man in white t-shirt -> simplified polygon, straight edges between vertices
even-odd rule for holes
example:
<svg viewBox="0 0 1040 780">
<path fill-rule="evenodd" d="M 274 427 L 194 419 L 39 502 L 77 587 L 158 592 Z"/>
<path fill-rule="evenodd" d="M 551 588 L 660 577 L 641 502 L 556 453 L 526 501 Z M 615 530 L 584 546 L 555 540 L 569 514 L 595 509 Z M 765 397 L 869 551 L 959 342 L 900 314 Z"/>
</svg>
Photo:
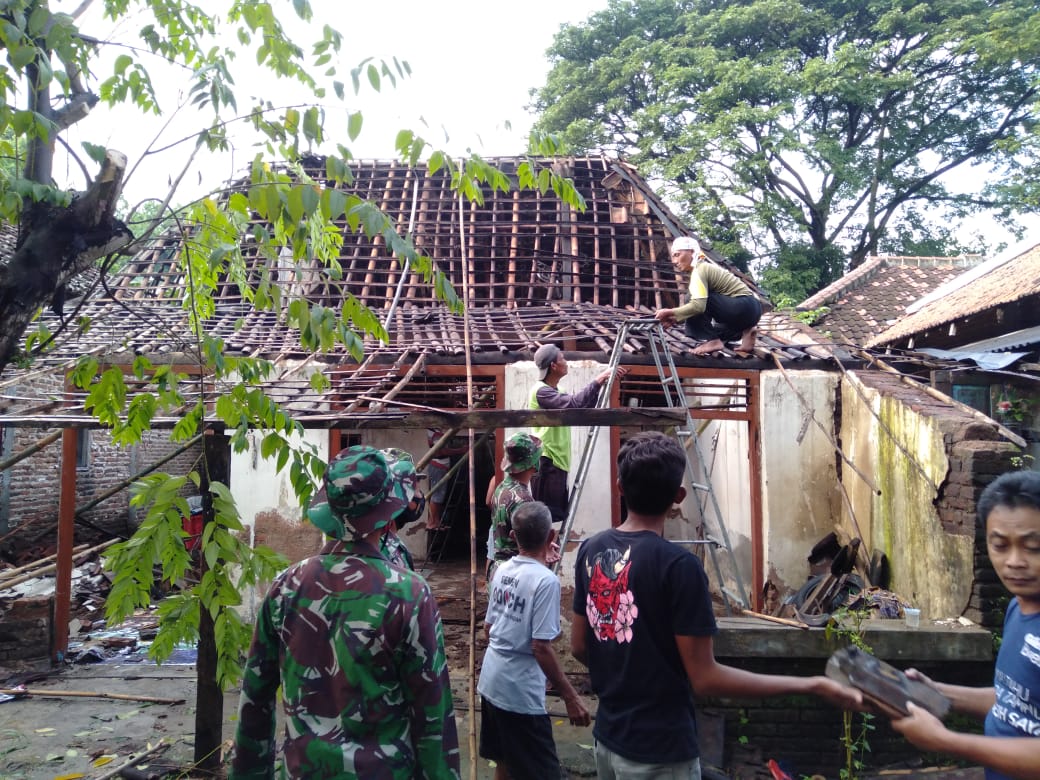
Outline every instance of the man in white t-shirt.
<svg viewBox="0 0 1040 780">
<path fill-rule="evenodd" d="M 572 725 L 589 726 L 592 717 L 563 672 L 551 642 L 560 635 L 561 583 L 545 562 L 555 536 L 551 526 L 551 513 L 544 503 L 535 501 L 519 505 L 511 517 L 512 533 L 520 553 L 500 565 L 493 574 L 485 626 L 488 641 L 477 688 L 481 696 L 480 756 L 496 762 L 495 779 L 542 780 L 562 777 L 545 703 L 547 677 L 563 698 Z"/>
</svg>

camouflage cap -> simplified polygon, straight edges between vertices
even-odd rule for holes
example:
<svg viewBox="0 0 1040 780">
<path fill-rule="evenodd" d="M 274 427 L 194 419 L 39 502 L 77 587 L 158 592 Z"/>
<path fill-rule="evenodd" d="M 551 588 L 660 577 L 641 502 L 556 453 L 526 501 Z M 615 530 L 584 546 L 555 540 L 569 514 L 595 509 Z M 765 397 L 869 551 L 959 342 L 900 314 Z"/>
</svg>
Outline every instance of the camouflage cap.
<svg viewBox="0 0 1040 780">
<path fill-rule="evenodd" d="M 330 462 L 324 476 L 324 485 L 312 501 L 307 511 L 307 518 L 328 536 L 339 539 L 360 538 L 384 527 L 397 515 L 406 508 L 415 494 L 418 477 L 409 454 L 397 449 L 379 450 L 370 446 L 358 445 L 341 450 Z"/>
<path fill-rule="evenodd" d="M 514 474 L 533 468 L 537 468 L 542 452 L 542 442 L 538 437 L 527 433 L 516 433 L 505 442 L 505 457 L 502 462 L 501 467 L 504 472 Z"/>
</svg>

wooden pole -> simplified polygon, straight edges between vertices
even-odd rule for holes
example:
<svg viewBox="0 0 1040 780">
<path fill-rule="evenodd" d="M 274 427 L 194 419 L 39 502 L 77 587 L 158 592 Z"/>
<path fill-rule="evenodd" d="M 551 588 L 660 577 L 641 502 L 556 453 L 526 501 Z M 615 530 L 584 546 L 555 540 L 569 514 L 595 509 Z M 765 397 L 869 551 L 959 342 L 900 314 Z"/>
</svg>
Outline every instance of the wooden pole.
<svg viewBox="0 0 1040 780">
<path fill-rule="evenodd" d="M 752 611 L 742 608 L 741 612 L 743 615 L 805 630 L 810 629 L 809 625 L 801 621 L 794 620 L 770 615 Z"/>
<path fill-rule="evenodd" d="M 476 733 L 476 625 L 477 603 L 476 529 L 475 474 L 472 455 L 474 448 L 474 430 L 471 426 L 468 431 L 469 456 L 468 461 L 469 490 L 470 582 L 470 622 L 468 678 L 469 708 L 469 730 L 468 737 L 470 761 L 470 779 L 476 780 L 478 764 L 477 760 L 478 750 Z M 464 225 L 465 201 L 460 190 L 458 197 L 460 217 L 459 221 L 460 255 L 463 261 L 463 311 L 464 345 L 466 360 L 466 373 L 467 409 L 472 413 L 474 406 L 470 336 L 469 275 L 472 269 L 472 258 L 468 258 Z"/>
<path fill-rule="evenodd" d="M 55 553 L 19 567 L 10 569 L 0 569 L 0 585 L 5 580 L 10 579 L 25 572 L 42 567 L 46 564 L 52 561 L 57 557 L 57 553 Z M 87 545 L 83 544 L 73 548 L 74 555 L 87 549 Z"/>
<path fill-rule="evenodd" d="M 71 601 L 71 583 L 75 527 L 76 480 L 76 458 L 78 439 L 78 429 L 65 427 L 62 432 L 61 476 L 59 498 L 59 515 L 55 591 L 54 624 L 54 647 L 53 658 L 58 664 L 63 661 L 68 648 Z"/>
<path fill-rule="evenodd" d="M 20 576 L 3 580 L 0 580 L 0 589 L 9 589 L 23 582 L 55 572 L 59 566 L 58 562 L 27 572 Z M 91 548 L 80 548 L 80 552 L 73 552 L 72 559 L 72 563 L 85 557 L 93 553 L 104 549 L 114 544 L 119 540 L 113 539 Z"/>
</svg>

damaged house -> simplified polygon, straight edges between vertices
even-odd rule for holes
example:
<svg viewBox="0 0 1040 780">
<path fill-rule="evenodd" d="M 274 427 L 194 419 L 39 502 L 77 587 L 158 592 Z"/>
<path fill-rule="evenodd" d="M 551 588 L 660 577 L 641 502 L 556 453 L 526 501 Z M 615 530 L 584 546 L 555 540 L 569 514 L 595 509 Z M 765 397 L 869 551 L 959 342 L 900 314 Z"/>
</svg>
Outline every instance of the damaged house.
<svg viewBox="0 0 1040 780">
<path fill-rule="evenodd" d="M 223 338 L 226 354 L 267 357 L 278 369 L 265 390 L 305 428 L 305 437 L 325 457 L 354 442 L 404 448 L 419 458 L 429 449 L 429 430 L 475 430 L 474 485 L 462 467 L 445 511 L 446 531 L 404 533 L 415 558 L 469 558 L 471 493 L 476 496 L 478 551 L 489 526 L 479 506 L 509 433 L 532 424 L 527 400 L 538 377 L 531 359 L 538 346 L 552 341 L 564 350 L 571 370 L 560 389 L 576 390 L 602 370 L 624 324 L 678 304 L 686 288 L 669 261 L 670 242 L 689 231 L 628 163 L 605 156 L 541 160 L 571 178 L 588 207 L 581 212 L 538 190 L 485 192 L 484 203 L 460 202 L 446 173 L 432 174 L 399 162 L 358 161 L 350 190 L 378 206 L 447 277 L 465 301 L 465 313 L 454 313 L 378 240 L 344 229 L 340 278 L 292 262 L 268 270 L 271 282 L 313 303 L 339 307 L 346 289 L 386 324 L 387 343 L 366 340 L 360 362 L 343 352 L 309 354 L 273 313 L 253 310 L 230 281 L 221 286 L 207 330 Z M 807 553 L 828 533 L 860 541 L 864 562 L 883 561 L 889 588 L 921 608 L 926 620 L 962 616 L 993 627 L 1000 611 L 975 526 L 974 502 L 985 483 L 1012 466 L 1020 449 L 992 419 L 903 373 L 901 365 L 867 350 L 840 346 L 780 312 L 769 312 L 760 323 L 758 347 L 751 357 L 726 351 L 701 357 L 679 327 L 666 331 L 667 348 L 684 388 L 714 502 L 691 497 L 668 525 L 673 540 L 703 542 L 719 526 L 727 530 L 725 565 L 711 574 L 714 588 L 756 611 L 770 610 L 807 582 Z M 10 459 L 62 428 L 92 429 L 81 394 L 66 389 L 63 374 L 82 353 L 125 370 L 140 353 L 198 376 L 179 298 L 185 284 L 175 261 L 181 246 L 169 239 L 134 257 L 103 295 L 88 299 L 80 312 L 94 323 L 85 333 L 68 334 L 31 370 L 6 375 L 0 390 L 1 458 Z M 177 455 L 166 471 L 191 466 L 201 444 L 175 454 L 157 431 L 155 449 L 114 450 L 99 430 L 90 430 L 83 460 L 64 464 L 56 446 L 45 446 L 7 467 L 0 485 L 0 538 L 26 524 L 54 528 L 58 493 L 39 489 L 74 477 L 77 516 L 104 530 L 133 527 L 126 490 L 112 491 L 163 456 Z M 644 428 L 668 428 L 680 418 L 664 409 L 661 372 L 644 337 L 632 336 L 621 347 L 621 362 L 631 370 L 614 388 L 609 410 L 561 413 L 556 422 L 573 426 L 574 463 L 580 458 L 591 422 L 602 426 L 564 556 L 563 583 L 569 582 L 567 553 L 583 538 L 622 519 L 614 485 L 614 459 L 622 438 Z M 261 430 L 244 453 L 230 454 L 230 486 L 251 536 L 298 560 L 319 548 L 318 533 L 304 522 L 287 477 L 261 456 Z M 766 642 L 744 652 L 719 640 L 719 655 L 777 655 Z M 308 175 L 325 182 L 323 160 L 305 160 Z M 490 161 L 513 177 L 522 157 Z M 331 387 L 318 393 L 308 379 L 320 369 Z"/>
<path fill-rule="evenodd" d="M 290 262 L 271 271 L 271 280 L 315 302 L 336 305 L 344 287 L 386 321 L 388 343 L 367 342 L 361 363 L 341 354 L 308 355 L 272 313 L 253 311 L 230 282 L 222 287 L 208 329 L 224 338 L 226 353 L 258 355 L 274 360 L 280 373 L 266 388 L 302 425 L 322 453 L 356 442 L 426 452 L 428 427 L 443 427 L 465 403 L 466 380 L 472 379 L 475 411 L 502 412 L 503 416 L 481 418 L 493 447 L 477 470 L 479 497 L 501 457 L 501 442 L 515 425 L 505 411 L 525 409 L 536 376 L 530 356 L 542 342 L 562 346 L 571 364 L 570 387 L 577 388 L 603 368 L 622 322 L 677 303 L 683 287 L 667 257 L 671 238 L 689 232 L 630 165 L 603 157 L 548 161 L 570 177 L 589 207 L 582 213 L 537 190 L 487 193 L 484 203 L 459 205 L 447 177 L 393 162 L 358 162 L 352 191 L 378 205 L 467 297 L 468 333 L 462 317 L 435 300 L 429 287 L 388 255 L 379 240 L 345 231 L 342 288 L 318 269 L 300 270 Z M 930 445 L 921 449 L 921 430 L 905 431 L 914 448 L 897 441 L 902 432 L 881 419 L 865 374 L 885 376 L 878 393 L 893 380 L 862 358 L 834 347 L 780 313 L 763 318 L 758 350 L 750 359 L 726 352 L 706 357 L 692 355 L 694 344 L 678 328 L 668 331 L 668 346 L 684 385 L 707 457 L 721 517 L 709 520 L 726 525 L 749 605 L 759 605 L 766 581 L 785 594 L 806 580 L 806 552 L 822 536 L 840 526 L 888 556 L 894 589 L 925 603 L 926 613 L 961 612 L 968 601 L 963 579 L 924 590 L 902 572 L 905 546 L 867 521 L 879 511 L 903 513 L 902 495 L 882 492 L 882 464 L 863 454 L 888 445 L 930 489 L 940 491 L 950 465 L 938 461 L 959 438 L 977 435 L 997 446 L 1000 432 L 955 406 L 943 407 L 944 425 L 968 426 L 958 435 L 928 427 Z M 81 412 L 82 397 L 70 392 L 33 392 L 33 384 L 85 352 L 127 366 L 136 354 L 187 366 L 191 349 L 177 297 L 184 284 L 175 268 L 176 243 L 161 243 L 134 259 L 109 286 L 113 297 L 94 297 L 81 311 L 92 320 L 91 330 L 59 344 L 31 374 L 7 379 L 2 417 L 5 453 L 15 452 Z M 243 515 L 256 536 L 297 558 L 315 548 L 284 479 L 259 457 L 257 441 L 248 453 L 231 456 L 232 483 Z M 639 410 L 661 405 L 660 374 L 639 338 L 624 346 L 622 362 L 633 369 L 615 388 L 610 432 L 595 451 L 591 482 L 612 484 L 612 459 L 621 438 L 642 426 Z M 5 470 L 0 507 L 0 528 L 32 521 L 32 508 L 22 503 L 34 480 L 59 478 L 54 458 L 45 469 L 42 452 Z M 95 430 L 81 468 L 79 503 L 85 503 L 155 458 L 137 452 L 106 477 L 99 468 L 103 437 Z M 616 496 L 585 490 L 571 538 L 579 539 L 620 517 Z M 705 531 L 696 504 L 676 518 L 675 539 L 695 539 Z M 89 510 L 129 523 L 125 490 Z M 920 530 L 931 538 L 935 529 L 973 526 L 971 518 L 941 519 L 929 499 L 933 528 Z M 466 523 L 452 522 L 446 555 L 468 547 Z M 896 401 L 915 419 L 914 387 L 899 383 Z M 307 377 L 320 367 L 332 383 L 320 396 L 310 389 Z M 430 545 L 420 532 L 405 539 L 421 559 Z M 493 160 L 506 173 L 515 172 L 519 158 Z M 323 161 L 315 159 L 307 171 L 323 181 Z M 577 458 L 587 429 L 579 427 L 573 440 Z M 868 509 L 859 505 L 862 496 L 874 496 Z M 453 510 L 468 513 L 468 499 Z M 970 560 L 963 549 L 952 560 Z"/>
</svg>

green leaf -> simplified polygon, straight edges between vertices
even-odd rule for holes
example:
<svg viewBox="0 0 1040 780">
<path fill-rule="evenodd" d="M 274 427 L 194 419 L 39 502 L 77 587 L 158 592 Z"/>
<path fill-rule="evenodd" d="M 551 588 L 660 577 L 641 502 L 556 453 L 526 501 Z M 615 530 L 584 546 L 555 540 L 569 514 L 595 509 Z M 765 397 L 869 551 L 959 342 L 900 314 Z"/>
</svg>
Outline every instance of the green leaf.
<svg viewBox="0 0 1040 780">
<path fill-rule="evenodd" d="M 363 116 L 361 112 L 353 112 L 348 115 L 348 124 L 347 128 L 348 136 L 351 141 L 355 141 L 359 136 L 361 132 L 363 123 Z"/>
</svg>

